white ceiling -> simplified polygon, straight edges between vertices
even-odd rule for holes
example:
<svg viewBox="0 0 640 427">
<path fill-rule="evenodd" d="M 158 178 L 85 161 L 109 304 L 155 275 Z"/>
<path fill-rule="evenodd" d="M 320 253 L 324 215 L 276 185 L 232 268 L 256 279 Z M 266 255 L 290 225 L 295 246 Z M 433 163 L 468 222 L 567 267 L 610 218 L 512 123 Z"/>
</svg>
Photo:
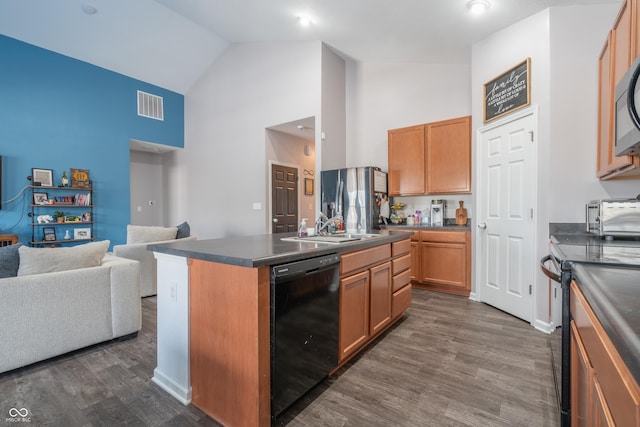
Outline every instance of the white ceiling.
<svg viewBox="0 0 640 427">
<path fill-rule="evenodd" d="M 621 0 L 491 0 L 492 6 L 483 16 L 469 14 L 464 0 L 1 0 L 0 5 L 0 34 L 57 52 L 184 94 L 230 43 L 281 41 L 321 40 L 346 57 L 358 61 L 378 61 L 444 63 L 469 63 L 472 44 L 509 25 L 548 7 L 610 3 L 620 4 Z M 314 22 L 307 28 L 299 27 L 296 17 L 308 13 Z M 83 4 L 97 8 L 97 14 L 89 15 L 83 12 Z"/>
</svg>

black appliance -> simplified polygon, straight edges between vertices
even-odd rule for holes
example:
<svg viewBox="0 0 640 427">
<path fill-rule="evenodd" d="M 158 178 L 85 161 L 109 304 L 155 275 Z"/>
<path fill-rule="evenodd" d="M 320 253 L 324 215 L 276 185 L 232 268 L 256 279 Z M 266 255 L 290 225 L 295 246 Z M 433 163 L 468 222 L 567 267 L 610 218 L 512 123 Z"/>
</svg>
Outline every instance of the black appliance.
<svg viewBox="0 0 640 427">
<path fill-rule="evenodd" d="M 328 376 L 338 365 L 339 307 L 339 254 L 324 256 L 272 267 L 271 272 L 271 415 L 274 420 L 304 394 Z"/>
<path fill-rule="evenodd" d="M 640 76 L 640 57 L 638 57 L 624 75 L 616 86 L 615 91 L 615 155 L 618 156 L 629 154 L 640 154 L 640 117 L 638 111 L 640 107 L 640 85 L 637 84 Z"/>
<path fill-rule="evenodd" d="M 605 266 L 640 266 L 640 239 L 633 237 L 621 238 L 614 240 L 609 240 L 593 235 L 553 235 L 551 239 L 551 253 L 540 260 L 540 266 L 545 275 L 561 285 L 562 295 L 561 340 L 561 367 L 560 384 L 556 384 L 560 397 L 561 427 L 567 427 L 571 425 L 571 404 L 570 388 L 571 384 L 570 367 L 570 323 L 571 319 L 570 310 L 570 285 L 573 278 L 573 267 L 574 263 L 595 264 Z M 553 270 L 547 267 L 549 261 L 553 266 Z"/>
</svg>

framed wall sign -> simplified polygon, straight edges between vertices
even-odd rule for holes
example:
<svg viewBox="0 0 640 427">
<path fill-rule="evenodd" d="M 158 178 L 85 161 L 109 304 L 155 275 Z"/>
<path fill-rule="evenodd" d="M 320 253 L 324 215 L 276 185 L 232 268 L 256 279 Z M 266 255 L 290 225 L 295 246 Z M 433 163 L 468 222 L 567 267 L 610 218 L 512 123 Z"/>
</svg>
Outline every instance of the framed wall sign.
<svg viewBox="0 0 640 427">
<path fill-rule="evenodd" d="M 91 228 L 75 228 L 74 231 L 74 239 L 90 239 L 91 237 Z"/>
<path fill-rule="evenodd" d="M 78 169 L 70 168 L 71 180 L 71 186 L 77 188 L 91 188 L 91 183 L 89 177 L 89 169 Z"/>
<path fill-rule="evenodd" d="M 44 227 L 43 230 L 43 240 L 46 241 L 55 241 L 56 237 L 55 228 L 51 227 Z"/>
<path fill-rule="evenodd" d="M 32 182 L 34 186 L 38 186 L 53 187 L 53 171 L 50 169 L 44 169 L 32 168 Z"/>
<path fill-rule="evenodd" d="M 313 195 L 314 193 L 314 180 L 310 178 L 305 178 L 304 181 L 305 186 L 304 190 L 304 194 L 307 195 Z"/>
<path fill-rule="evenodd" d="M 528 106 L 530 103 L 530 58 L 526 58 L 525 60 L 495 78 L 484 84 L 484 121 L 485 123 L 498 118 L 506 114 Z"/>
</svg>

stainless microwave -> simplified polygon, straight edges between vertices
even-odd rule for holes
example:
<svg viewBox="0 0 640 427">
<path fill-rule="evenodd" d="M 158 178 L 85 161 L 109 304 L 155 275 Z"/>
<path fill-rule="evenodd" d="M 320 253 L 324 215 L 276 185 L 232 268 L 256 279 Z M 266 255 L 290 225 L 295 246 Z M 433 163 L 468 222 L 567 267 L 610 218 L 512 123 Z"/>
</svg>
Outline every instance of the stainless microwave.
<svg viewBox="0 0 640 427">
<path fill-rule="evenodd" d="M 615 155 L 618 156 L 630 154 L 640 154 L 640 118 L 638 111 L 640 108 L 640 86 L 637 81 L 640 75 L 640 55 L 630 67 L 616 86 L 615 91 L 615 113 L 614 117 L 615 141 Z"/>
</svg>

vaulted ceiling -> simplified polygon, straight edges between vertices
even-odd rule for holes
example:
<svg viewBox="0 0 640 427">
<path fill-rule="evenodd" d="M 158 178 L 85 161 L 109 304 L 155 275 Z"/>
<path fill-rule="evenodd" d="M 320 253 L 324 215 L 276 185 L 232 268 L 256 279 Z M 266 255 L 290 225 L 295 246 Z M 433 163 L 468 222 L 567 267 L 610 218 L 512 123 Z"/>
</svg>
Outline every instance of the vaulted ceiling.
<svg viewBox="0 0 640 427">
<path fill-rule="evenodd" d="M 471 45 L 495 32 L 548 7 L 611 3 L 619 4 L 622 0 L 491 0 L 491 8 L 481 16 L 473 15 L 466 8 L 467 0 L 160 0 L 1 0 L 0 5 L 0 33 L 7 36 L 118 72 L 181 93 L 186 93 L 189 88 L 224 50 L 231 43 L 322 40 L 343 56 L 358 61 L 382 61 L 438 63 L 470 63 Z M 299 25 L 298 16 L 308 15 L 312 22 L 307 28 Z"/>
</svg>

